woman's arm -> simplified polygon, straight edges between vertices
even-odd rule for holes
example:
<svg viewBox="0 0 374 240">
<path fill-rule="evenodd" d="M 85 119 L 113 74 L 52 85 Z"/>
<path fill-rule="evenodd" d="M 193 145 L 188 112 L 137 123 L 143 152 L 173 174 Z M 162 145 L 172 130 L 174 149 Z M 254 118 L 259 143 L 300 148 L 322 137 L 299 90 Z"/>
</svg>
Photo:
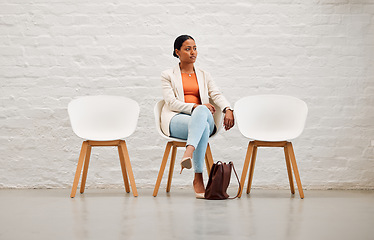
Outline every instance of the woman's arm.
<svg viewBox="0 0 374 240">
<path fill-rule="evenodd" d="M 220 91 L 211 77 L 209 73 L 206 73 L 206 77 L 208 86 L 208 91 L 209 95 L 212 99 L 222 110 L 225 113 L 224 120 L 223 124 L 225 128 L 225 130 L 229 130 L 233 127 L 235 123 L 234 116 L 229 103 Z"/>
</svg>

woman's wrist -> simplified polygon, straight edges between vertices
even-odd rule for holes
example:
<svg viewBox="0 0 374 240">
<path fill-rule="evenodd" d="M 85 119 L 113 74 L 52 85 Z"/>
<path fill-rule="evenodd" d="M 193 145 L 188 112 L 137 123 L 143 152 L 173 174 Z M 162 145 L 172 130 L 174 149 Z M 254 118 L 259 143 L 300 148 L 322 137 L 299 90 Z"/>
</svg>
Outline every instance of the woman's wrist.
<svg viewBox="0 0 374 240">
<path fill-rule="evenodd" d="M 226 113 L 228 111 L 234 112 L 233 111 L 230 107 L 226 107 L 223 112 Z"/>
</svg>

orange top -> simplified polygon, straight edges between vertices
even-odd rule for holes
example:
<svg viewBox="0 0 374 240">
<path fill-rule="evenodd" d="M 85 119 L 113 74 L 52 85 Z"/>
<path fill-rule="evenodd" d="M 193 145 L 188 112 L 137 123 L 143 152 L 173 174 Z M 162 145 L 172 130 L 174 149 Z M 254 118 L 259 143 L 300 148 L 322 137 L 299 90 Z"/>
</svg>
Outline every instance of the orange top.
<svg viewBox="0 0 374 240">
<path fill-rule="evenodd" d="M 182 73 L 182 78 L 184 93 L 184 98 L 186 103 L 192 103 L 201 104 L 199 92 L 199 88 L 196 75 L 195 73 L 191 74 L 186 73 Z"/>
</svg>

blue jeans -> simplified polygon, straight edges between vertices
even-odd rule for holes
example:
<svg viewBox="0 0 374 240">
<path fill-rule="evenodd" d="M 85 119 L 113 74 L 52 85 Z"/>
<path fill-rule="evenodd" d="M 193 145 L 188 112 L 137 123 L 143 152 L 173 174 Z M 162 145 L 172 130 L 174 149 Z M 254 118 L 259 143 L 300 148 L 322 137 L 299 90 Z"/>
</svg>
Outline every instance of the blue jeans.
<svg viewBox="0 0 374 240">
<path fill-rule="evenodd" d="M 187 140 L 186 146 L 190 145 L 194 146 L 195 150 L 193 154 L 193 164 L 195 173 L 202 173 L 204 164 L 206 150 L 209 138 L 209 137 L 213 132 L 215 127 L 214 122 L 213 115 L 207 107 L 203 105 L 199 105 L 199 106 L 195 108 L 191 115 L 180 113 L 176 115 L 172 118 L 169 126 L 170 130 L 171 137 Z"/>
</svg>

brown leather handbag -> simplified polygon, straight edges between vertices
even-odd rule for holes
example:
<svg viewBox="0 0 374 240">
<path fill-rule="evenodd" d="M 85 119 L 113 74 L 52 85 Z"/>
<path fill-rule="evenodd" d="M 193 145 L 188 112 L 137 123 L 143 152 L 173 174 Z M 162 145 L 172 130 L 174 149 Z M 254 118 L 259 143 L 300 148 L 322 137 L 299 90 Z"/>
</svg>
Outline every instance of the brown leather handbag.
<svg viewBox="0 0 374 240">
<path fill-rule="evenodd" d="M 212 200 L 234 199 L 237 198 L 241 191 L 240 182 L 232 162 L 230 162 L 227 164 L 220 161 L 216 162 L 218 163 L 214 163 L 211 169 L 208 182 L 205 193 L 205 199 Z M 229 196 L 226 192 L 230 182 L 232 169 L 233 169 L 239 184 L 239 187 L 237 195 L 233 198 L 229 198 Z"/>
</svg>

